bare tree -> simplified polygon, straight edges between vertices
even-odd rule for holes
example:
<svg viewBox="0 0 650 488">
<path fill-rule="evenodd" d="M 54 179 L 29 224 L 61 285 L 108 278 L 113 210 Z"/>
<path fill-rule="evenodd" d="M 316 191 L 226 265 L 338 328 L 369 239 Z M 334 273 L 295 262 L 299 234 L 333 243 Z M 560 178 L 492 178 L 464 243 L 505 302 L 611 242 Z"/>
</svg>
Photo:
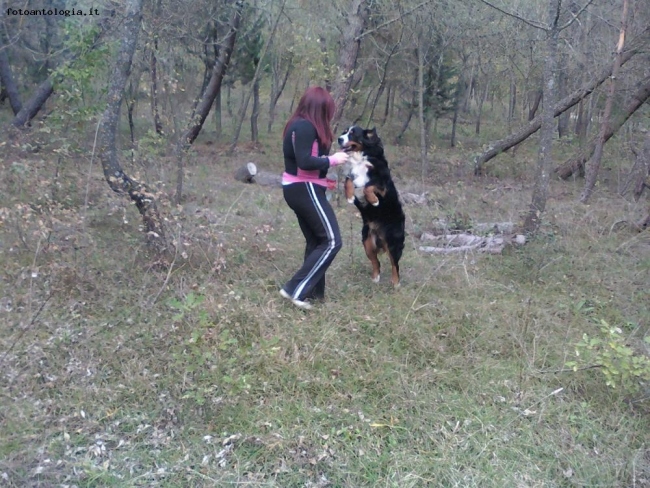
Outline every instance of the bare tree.
<svg viewBox="0 0 650 488">
<path fill-rule="evenodd" d="M 362 34 L 366 26 L 370 10 L 367 0 L 350 0 L 344 24 L 342 28 L 337 65 L 338 69 L 338 73 L 332 84 L 332 93 L 336 106 L 336 111 L 332 123 L 336 128 L 342 116 L 345 105 L 347 100 L 347 96 L 353 80 L 353 76 L 359 53 Z"/>
<path fill-rule="evenodd" d="M 524 221 L 524 229 L 527 233 L 535 234 L 541 224 L 541 217 L 545 210 L 547 200 L 550 175 L 552 142 L 553 142 L 556 93 L 556 71 L 558 42 L 560 30 L 559 21 L 561 10 L 561 0 L 549 0 L 547 13 L 549 21 L 546 31 L 547 37 L 544 72 L 544 92 L 543 96 L 545 101 L 541 118 L 541 127 L 540 146 L 537 160 L 535 182 L 531 203 Z"/>
<path fill-rule="evenodd" d="M 593 154 L 587 166 L 585 186 L 580 197 L 581 203 L 587 203 L 595 187 L 598 174 L 603 154 L 603 150 L 606 140 L 606 136 L 611 116 L 616 89 L 616 80 L 620 70 L 625 40 L 629 4 L 629 0 L 622 0 L 623 4 L 622 7 L 621 26 L 612 73 L 609 83 L 609 91 L 607 97 L 603 118 Z"/>
<path fill-rule="evenodd" d="M 132 178 L 125 173 L 118 159 L 117 140 L 117 132 L 119 124 L 121 106 L 123 101 L 125 88 L 131 71 L 133 55 L 136 48 L 142 13 L 142 0 L 126 0 L 126 14 L 123 26 L 120 48 L 116 56 L 114 68 L 111 73 L 107 98 L 107 104 L 101 119 L 98 137 L 98 152 L 105 178 L 112 190 L 119 194 L 125 194 L 134 202 L 143 219 L 148 239 L 160 251 L 166 249 L 165 237 L 161 220 L 156 205 L 155 194 L 147 185 Z"/>
</svg>

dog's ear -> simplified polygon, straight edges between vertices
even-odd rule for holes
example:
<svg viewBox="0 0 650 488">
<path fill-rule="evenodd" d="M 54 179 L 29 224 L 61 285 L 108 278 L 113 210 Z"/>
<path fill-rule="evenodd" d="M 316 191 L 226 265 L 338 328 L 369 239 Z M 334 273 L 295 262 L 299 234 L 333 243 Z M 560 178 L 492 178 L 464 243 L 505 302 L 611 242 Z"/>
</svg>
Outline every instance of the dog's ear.
<svg viewBox="0 0 650 488">
<path fill-rule="evenodd" d="M 364 132 L 364 137 L 370 141 L 375 141 L 373 140 L 377 139 L 377 135 L 376 128 L 374 127 L 371 129 L 366 129 Z"/>
</svg>

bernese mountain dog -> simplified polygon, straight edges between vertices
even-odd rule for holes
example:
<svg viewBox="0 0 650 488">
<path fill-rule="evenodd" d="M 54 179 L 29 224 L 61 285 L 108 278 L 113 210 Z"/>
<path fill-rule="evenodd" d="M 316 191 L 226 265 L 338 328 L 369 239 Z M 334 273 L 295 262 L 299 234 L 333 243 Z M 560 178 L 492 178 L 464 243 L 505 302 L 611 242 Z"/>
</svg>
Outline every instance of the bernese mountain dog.
<svg viewBox="0 0 650 488">
<path fill-rule="evenodd" d="M 338 139 L 339 146 L 349 154 L 350 171 L 346 177 L 344 188 L 347 200 L 357 207 L 363 219 L 362 240 L 366 254 L 372 265 L 372 280 L 378 283 L 380 279 L 380 264 L 377 255 L 384 251 L 389 257 L 392 269 L 391 282 L 396 288 L 400 282 L 399 261 L 403 252 L 405 241 L 405 215 L 385 157 L 383 145 L 375 129 L 366 129 L 356 126 L 350 126 Z"/>
</svg>

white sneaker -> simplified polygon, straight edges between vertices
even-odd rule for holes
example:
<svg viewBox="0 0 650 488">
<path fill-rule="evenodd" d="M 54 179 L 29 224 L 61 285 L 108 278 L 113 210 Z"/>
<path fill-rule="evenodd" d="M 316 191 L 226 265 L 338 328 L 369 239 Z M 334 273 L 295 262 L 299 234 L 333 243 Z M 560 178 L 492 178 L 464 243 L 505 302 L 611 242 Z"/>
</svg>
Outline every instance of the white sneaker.
<svg viewBox="0 0 650 488">
<path fill-rule="evenodd" d="M 311 310 L 313 307 L 309 302 L 296 299 L 293 299 L 288 292 L 282 288 L 281 287 L 280 294 L 283 298 L 290 299 L 292 303 L 296 306 L 305 310 Z"/>
</svg>

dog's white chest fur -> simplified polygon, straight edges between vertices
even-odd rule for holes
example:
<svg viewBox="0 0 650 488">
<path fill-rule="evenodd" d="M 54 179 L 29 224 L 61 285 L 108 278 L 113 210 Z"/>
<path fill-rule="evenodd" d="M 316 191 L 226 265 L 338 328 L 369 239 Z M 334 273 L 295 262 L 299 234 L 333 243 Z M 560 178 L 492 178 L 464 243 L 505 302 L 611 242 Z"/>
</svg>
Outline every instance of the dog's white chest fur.
<svg viewBox="0 0 650 488">
<path fill-rule="evenodd" d="M 349 175 L 353 182 L 355 188 L 363 188 L 369 181 L 368 170 L 372 165 L 363 154 L 362 152 L 350 152 L 348 161 L 351 166 L 349 173 Z"/>
</svg>

